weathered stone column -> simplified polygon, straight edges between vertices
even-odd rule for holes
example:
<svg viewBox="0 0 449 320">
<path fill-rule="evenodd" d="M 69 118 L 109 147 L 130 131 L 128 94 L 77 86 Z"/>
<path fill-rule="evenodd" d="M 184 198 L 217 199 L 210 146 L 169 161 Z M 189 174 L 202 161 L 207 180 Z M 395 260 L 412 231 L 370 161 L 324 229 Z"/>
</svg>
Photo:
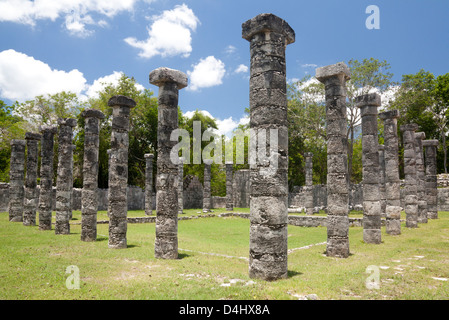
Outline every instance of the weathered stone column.
<svg viewBox="0 0 449 320">
<path fill-rule="evenodd" d="M 415 141 L 416 163 L 417 186 L 418 206 L 418 223 L 428 223 L 427 208 L 426 183 L 426 176 L 425 163 L 423 151 L 423 141 L 425 138 L 425 132 L 416 132 L 415 135 Z"/>
<path fill-rule="evenodd" d="M 313 153 L 309 152 L 304 153 L 305 161 L 305 189 L 304 187 L 305 193 L 305 203 L 304 203 L 307 216 L 308 215 L 313 215 L 313 208 L 314 210 L 313 201 Z"/>
<path fill-rule="evenodd" d="M 178 171 L 178 214 L 183 214 L 183 194 L 184 190 L 183 183 L 183 174 L 184 158 L 182 157 L 179 158 Z"/>
<path fill-rule="evenodd" d="M 399 161 L 398 156 L 399 152 L 397 126 L 397 120 L 399 117 L 399 110 L 391 110 L 379 114 L 379 118 L 383 120 L 384 124 L 384 140 L 385 150 L 384 154 L 385 160 L 385 183 L 386 205 L 386 233 L 392 235 L 397 235 L 401 234 L 401 226 L 400 217 L 401 211 L 399 165 Z"/>
<path fill-rule="evenodd" d="M 84 143 L 83 181 L 83 185 L 81 201 L 82 220 L 81 221 L 81 241 L 95 241 L 97 237 L 97 221 L 98 197 L 99 145 L 100 120 L 105 118 L 105 116 L 101 111 L 93 109 L 89 109 L 82 112 L 85 122 L 84 133 L 85 131 Z"/>
<path fill-rule="evenodd" d="M 385 178 L 385 146 L 383 145 L 379 145 L 379 174 L 380 172 L 379 179 L 379 190 L 380 196 L 381 212 L 381 216 L 382 218 L 386 218 L 386 205 Z"/>
<path fill-rule="evenodd" d="M 58 151 L 58 163 L 56 187 L 56 204 L 55 209 L 56 213 L 55 234 L 70 234 L 70 217 L 72 209 L 71 200 L 73 188 L 72 181 L 73 169 L 72 162 L 73 152 L 72 143 L 73 127 L 75 127 L 77 123 L 76 119 L 67 118 L 67 119 L 58 119 L 59 128 L 58 139 L 59 146 Z"/>
<path fill-rule="evenodd" d="M 38 144 L 42 137 L 40 134 L 30 132 L 26 132 L 25 139 L 26 139 L 27 149 L 26 175 L 24 195 L 24 206 L 23 225 L 28 226 L 36 226 L 36 212 L 38 203 L 37 190 L 37 180 L 38 158 Z"/>
<path fill-rule="evenodd" d="M 15 139 L 11 141 L 10 175 L 10 188 L 9 211 L 9 221 L 14 222 L 23 222 L 24 202 L 24 178 L 25 152 L 26 140 L 21 140 Z"/>
<path fill-rule="evenodd" d="M 233 211 L 233 189 L 232 185 L 233 177 L 233 162 L 226 162 L 225 167 L 226 165 L 226 210 L 229 211 Z"/>
<path fill-rule="evenodd" d="M 285 56 L 286 46 L 295 41 L 295 32 L 285 21 L 272 14 L 261 14 L 242 24 L 242 37 L 250 42 L 251 69 L 250 74 L 250 128 L 255 135 L 249 139 L 255 139 L 250 143 L 257 146 L 257 151 L 251 151 L 258 154 L 256 163 L 250 163 L 250 232 L 249 277 L 271 281 L 287 277 L 287 244 L 288 172 L 288 135 L 287 112 L 286 83 L 286 61 Z M 278 134 L 278 150 L 270 150 L 270 160 L 259 158 L 263 152 L 258 152 L 269 148 L 258 139 L 266 133 L 266 140 L 270 142 L 272 132 Z M 254 154 L 250 154 L 249 158 L 256 158 Z"/>
<path fill-rule="evenodd" d="M 319 68 L 316 71 L 316 78 L 325 85 L 326 114 L 327 130 L 327 161 L 328 165 L 327 182 L 327 208 L 328 212 L 327 221 L 327 243 L 326 256 L 335 257 L 347 258 L 350 254 L 349 247 L 349 220 L 348 216 L 349 210 L 349 198 L 348 175 L 347 157 L 348 145 L 346 135 L 347 109 L 346 106 L 346 81 L 350 79 L 350 71 L 346 64 L 342 62 L 336 64 Z"/>
<path fill-rule="evenodd" d="M 51 230 L 52 216 L 53 190 L 53 178 L 54 174 L 53 170 L 54 146 L 54 136 L 57 131 L 57 126 L 43 126 L 39 129 L 42 135 L 41 146 L 41 158 L 40 181 L 40 188 L 38 209 L 39 213 L 39 230 Z"/>
<path fill-rule="evenodd" d="M 363 179 L 362 183 L 363 193 L 363 239 L 365 243 L 381 244 L 381 208 L 379 184 L 380 180 L 379 152 L 378 135 L 378 126 L 377 122 L 378 108 L 381 104 L 381 96 L 375 93 L 355 97 L 356 107 L 360 108 L 362 132 L 362 171 Z"/>
<path fill-rule="evenodd" d="M 144 156 L 146 160 L 145 182 L 145 214 L 148 215 L 152 215 L 153 201 L 153 164 L 154 154 L 145 154 Z"/>
<path fill-rule="evenodd" d="M 406 218 L 406 228 L 414 228 L 418 227 L 418 199 L 417 192 L 418 188 L 417 184 L 416 163 L 415 140 L 415 132 L 418 128 L 418 124 L 408 124 L 400 126 L 403 135 L 404 153 L 404 163 L 405 185 L 405 198 L 404 198 Z"/>
<path fill-rule="evenodd" d="M 203 160 L 204 164 L 204 173 L 203 194 L 203 212 L 206 213 L 211 211 L 211 167 L 213 160 L 209 159 L 205 159 Z"/>
<path fill-rule="evenodd" d="M 427 215 L 428 219 L 438 219 L 438 214 L 437 205 L 438 201 L 437 178 L 437 161 L 436 157 L 437 153 L 438 140 L 424 140 L 422 143 L 425 150 L 426 176 L 426 189 L 427 211 Z"/>
<path fill-rule="evenodd" d="M 150 83 L 159 87 L 158 102 L 158 153 L 157 166 L 156 189 L 156 227 L 155 250 L 155 257 L 165 259 L 178 259 L 178 169 L 177 162 L 179 158 L 171 159 L 170 154 L 177 141 L 170 141 L 170 136 L 173 131 L 178 128 L 178 104 L 179 90 L 186 87 L 188 81 L 186 75 L 179 71 L 167 68 L 159 68 L 150 72 L 149 79 Z"/>
<path fill-rule="evenodd" d="M 136 102 L 132 99 L 125 96 L 118 95 L 110 98 L 108 102 L 108 106 L 112 107 L 112 127 L 109 167 L 108 210 L 110 215 L 109 224 L 109 237 L 108 248 L 117 249 L 127 248 L 127 240 L 126 236 L 127 230 L 127 210 L 128 206 L 127 201 L 128 171 L 129 127 L 129 119 L 131 109 L 136 106 Z"/>
</svg>

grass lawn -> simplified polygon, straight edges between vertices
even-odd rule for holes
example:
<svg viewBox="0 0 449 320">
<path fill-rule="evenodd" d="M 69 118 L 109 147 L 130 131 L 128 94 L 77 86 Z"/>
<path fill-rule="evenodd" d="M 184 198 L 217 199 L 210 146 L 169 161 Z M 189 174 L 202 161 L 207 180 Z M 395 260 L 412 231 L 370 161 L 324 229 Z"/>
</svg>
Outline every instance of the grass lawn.
<svg viewBox="0 0 449 320">
<path fill-rule="evenodd" d="M 315 294 L 321 299 L 449 299 L 449 279 L 449 254 L 449 212 L 439 212 L 439 219 L 421 225 L 416 229 L 406 229 L 403 223 L 401 236 L 388 236 L 382 227 L 383 243 L 379 245 L 365 244 L 362 240 L 362 227 L 351 227 L 349 232 L 351 256 L 346 259 L 330 258 L 325 256 L 326 227 L 310 228 L 288 225 L 289 243 L 288 279 L 271 282 L 249 279 L 248 272 L 249 220 L 236 217 L 214 217 L 178 221 L 179 260 L 159 260 L 154 258 L 155 223 L 139 224 L 128 224 L 128 249 L 108 249 L 108 224 L 98 224 L 98 238 L 96 242 L 88 243 L 80 241 L 80 211 L 74 211 L 70 235 L 55 235 L 53 231 L 39 231 L 37 227 L 26 227 L 19 223 L 9 222 L 7 212 L 0 213 L 0 299 L 192 299 L 196 300 L 235 299 L 294 299 L 309 294 Z M 366 270 L 368 266 L 376 266 L 379 271 L 380 289 L 368 289 L 364 283 L 370 275 Z M 66 282 L 72 274 L 66 272 L 66 268 L 73 265 L 79 269 L 80 289 L 67 289 Z M 144 217 L 144 211 L 129 211 L 129 217 Z M 200 215 L 202 210 L 185 210 L 186 215 Z M 106 211 L 98 213 L 98 220 L 107 220 Z M 223 213 L 225 209 L 216 209 L 213 214 Z M 249 209 L 235 208 L 239 212 L 249 212 Z M 357 212 L 352 216 L 362 216 Z"/>
</svg>

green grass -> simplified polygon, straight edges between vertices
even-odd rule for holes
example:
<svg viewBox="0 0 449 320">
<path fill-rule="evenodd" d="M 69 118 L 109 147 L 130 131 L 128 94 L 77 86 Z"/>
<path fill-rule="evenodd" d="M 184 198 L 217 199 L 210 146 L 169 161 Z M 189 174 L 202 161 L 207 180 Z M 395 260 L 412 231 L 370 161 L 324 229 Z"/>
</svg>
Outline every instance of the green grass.
<svg viewBox="0 0 449 320">
<path fill-rule="evenodd" d="M 128 249 L 108 249 L 108 224 L 98 224 L 98 241 L 91 243 L 80 242 L 80 211 L 74 211 L 70 235 L 55 235 L 53 231 L 39 231 L 37 227 L 26 227 L 19 223 L 8 222 L 8 213 L 0 213 L 0 299 L 214 299 L 296 299 L 299 295 L 316 294 L 321 299 L 449 299 L 449 281 L 436 280 L 431 277 L 449 278 L 449 212 L 439 212 L 439 220 L 432 220 L 416 229 L 408 229 L 402 226 L 402 236 L 388 236 L 382 228 L 383 243 L 379 245 L 367 245 L 362 240 L 362 228 L 352 227 L 349 234 L 351 255 L 348 259 L 329 258 L 324 255 L 325 244 L 315 245 L 307 249 L 295 250 L 289 254 L 288 266 L 289 274 L 288 279 L 271 282 L 249 279 L 248 273 L 249 220 L 235 217 L 220 218 L 216 217 L 178 221 L 179 260 L 160 260 L 154 258 L 155 225 L 151 223 L 143 224 L 128 224 Z M 326 242 L 326 227 L 308 228 L 288 225 L 289 249 Z M 66 268 L 72 265 L 78 266 L 81 280 L 79 290 L 69 290 L 66 286 Z M 380 290 L 366 289 L 365 281 L 369 275 L 365 269 L 371 265 L 380 266 Z M 144 216 L 144 211 L 130 211 L 128 216 L 135 217 Z M 103 211 L 98 213 L 98 220 L 107 220 L 107 213 Z M 199 215 L 200 210 L 185 210 L 186 215 Z M 223 209 L 216 209 L 213 214 L 227 211 Z M 249 212 L 249 209 L 235 209 L 240 212 Z M 236 284 L 231 279 L 241 279 Z"/>
</svg>

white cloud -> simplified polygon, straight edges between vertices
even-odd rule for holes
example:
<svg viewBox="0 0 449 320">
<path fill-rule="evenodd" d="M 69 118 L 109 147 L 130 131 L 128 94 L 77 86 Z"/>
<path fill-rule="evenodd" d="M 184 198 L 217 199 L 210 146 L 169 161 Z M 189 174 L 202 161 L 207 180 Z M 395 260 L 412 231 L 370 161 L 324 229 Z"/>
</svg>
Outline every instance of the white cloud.
<svg viewBox="0 0 449 320">
<path fill-rule="evenodd" d="M 87 89 L 85 93 L 88 98 L 94 98 L 98 97 L 98 92 L 103 90 L 107 85 L 114 85 L 118 84 L 119 80 L 124 73 L 115 71 L 111 74 L 97 79 L 91 84 L 93 85 L 88 85 Z M 140 84 L 136 83 L 135 85 L 137 90 L 143 90 L 146 88 Z"/>
<path fill-rule="evenodd" d="M 314 64 L 302 64 L 301 67 L 306 68 L 315 68 L 319 66 L 315 64 Z"/>
<path fill-rule="evenodd" d="M 213 56 L 209 56 L 204 59 L 200 59 L 199 63 L 193 66 L 193 71 L 186 71 L 190 81 L 190 85 L 186 88 L 192 91 L 196 91 L 202 88 L 205 88 L 215 86 L 222 84 L 222 80 L 226 72 L 225 65 L 221 60 L 217 59 Z"/>
<path fill-rule="evenodd" d="M 70 91 L 79 94 L 86 88 L 86 80 L 81 72 L 75 69 L 68 72 L 60 70 L 53 69 L 47 64 L 24 54 L 11 49 L 0 52 L 0 95 L 6 99 L 22 101 L 33 98 L 38 95 L 53 94 L 63 91 Z"/>
<path fill-rule="evenodd" d="M 245 65 L 244 64 L 240 64 L 235 70 L 234 72 L 237 73 L 244 73 L 248 72 L 249 68 Z"/>
<path fill-rule="evenodd" d="M 160 15 L 152 17 L 153 23 L 148 29 L 148 33 L 149 37 L 144 41 L 140 41 L 133 37 L 129 37 L 123 40 L 131 46 L 140 49 L 139 56 L 146 58 L 150 58 L 154 56 L 159 55 L 163 57 L 181 55 L 185 57 L 189 56 L 192 50 L 191 41 L 191 31 L 195 31 L 199 21 L 191 9 L 184 4 L 176 6 L 173 10 L 166 10 Z"/>
<path fill-rule="evenodd" d="M 226 54 L 230 55 L 236 52 L 237 50 L 237 48 L 236 47 L 232 45 L 228 45 L 225 50 Z"/>
<path fill-rule="evenodd" d="M 239 124 L 247 124 L 249 121 L 249 117 L 246 115 L 241 118 L 237 121 L 230 117 L 222 120 L 213 116 L 211 113 L 205 110 L 197 110 L 202 114 L 211 118 L 214 119 L 217 125 L 218 129 L 211 130 L 215 133 L 219 135 L 224 135 L 230 138 L 232 135 L 233 130 L 237 128 Z M 190 118 L 194 115 L 195 111 L 188 111 L 183 114 L 186 118 Z"/>
<path fill-rule="evenodd" d="M 104 19 L 96 22 L 92 15 L 94 14 L 111 18 L 117 14 L 124 11 L 132 11 L 138 0 L 60 0 L 56 1 L 46 0 L 10 0 L 0 2 L 0 21 L 6 21 L 30 25 L 34 26 L 38 20 L 49 20 L 54 21 L 59 18 L 63 17 L 65 21 L 65 28 L 73 35 L 84 37 L 89 35 L 94 31 L 85 29 L 87 25 L 104 24 Z"/>
</svg>

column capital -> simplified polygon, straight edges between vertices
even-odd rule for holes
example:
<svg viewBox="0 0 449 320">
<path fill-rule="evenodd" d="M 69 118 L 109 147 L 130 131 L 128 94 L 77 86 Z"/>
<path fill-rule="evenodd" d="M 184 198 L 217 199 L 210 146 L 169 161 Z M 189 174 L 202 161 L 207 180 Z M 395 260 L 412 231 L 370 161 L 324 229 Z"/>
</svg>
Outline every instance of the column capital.
<svg viewBox="0 0 449 320">
<path fill-rule="evenodd" d="M 149 83 L 159 87 L 167 83 L 177 83 L 178 89 L 182 89 L 186 87 L 188 83 L 188 79 L 186 74 L 180 71 L 164 67 L 159 68 L 154 70 L 149 74 Z"/>
<path fill-rule="evenodd" d="M 378 117 L 383 120 L 390 119 L 396 119 L 400 117 L 400 113 L 399 110 L 389 110 L 391 111 L 386 111 L 378 114 Z"/>
<path fill-rule="evenodd" d="M 253 18 L 247 21 L 242 24 L 242 37 L 250 42 L 254 35 L 260 33 L 269 31 L 278 33 L 284 35 L 286 40 L 286 44 L 290 44 L 295 42 L 295 32 L 286 21 L 270 13 L 263 13 L 265 14 L 260 14 Z"/>
<path fill-rule="evenodd" d="M 117 95 L 112 97 L 111 97 L 108 102 L 108 106 L 112 107 L 113 106 L 122 106 L 132 108 L 136 106 L 136 102 L 132 99 L 128 97 L 121 95 Z"/>
<path fill-rule="evenodd" d="M 321 82 L 323 82 L 329 78 L 342 75 L 345 77 L 345 81 L 350 79 L 350 70 L 348 66 L 343 62 L 338 62 L 338 63 L 331 65 L 320 67 L 316 69 L 316 73 L 315 77 Z"/>
<path fill-rule="evenodd" d="M 58 120 L 58 124 L 60 125 L 64 125 L 72 127 L 75 127 L 77 124 L 77 120 L 73 118 L 59 118 Z"/>
<path fill-rule="evenodd" d="M 437 147 L 439 145 L 439 141 L 437 140 L 423 140 L 422 142 L 424 147 Z"/>
<path fill-rule="evenodd" d="M 11 145 L 24 146 L 25 148 L 26 144 L 26 141 L 24 140 L 16 139 L 12 139 L 10 142 Z"/>
<path fill-rule="evenodd" d="M 400 128 L 401 132 L 408 131 L 414 131 L 418 130 L 419 126 L 417 124 L 413 123 L 409 124 L 405 124 L 400 126 Z"/>
<path fill-rule="evenodd" d="M 30 132 L 26 132 L 25 135 L 25 139 L 28 140 L 41 140 L 42 136 L 41 134 Z"/>
<path fill-rule="evenodd" d="M 84 118 L 92 118 L 92 117 L 100 119 L 100 120 L 105 118 L 105 117 L 104 113 L 99 110 L 93 109 L 87 109 L 83 111 L 81 115 Z"/>
<path fill-rule="evenodd" d="M 426 137 L 425 132 L 415 132 L 415 139 L 417 139 L 424 140 Z"/>
<path fill-rule="evenodd" d="M 41 125 L 43 126 L 39 126 L 39 132 L 44 133 L 44 132 L 48 132 L 53 133 L 53 134 L 57 132 L 57 127 L 53 125 Z"/>
<path fill-rule="evenodd" d="M 377 93 L 369 93 L 367 94 L 361 95 L 356 97 L 355 99 L 355 103 L 356 107 L 361 108 L 365 106 L 374 106 L 378 107 L 381 106 L 381 96 Z"/>
</svg>

